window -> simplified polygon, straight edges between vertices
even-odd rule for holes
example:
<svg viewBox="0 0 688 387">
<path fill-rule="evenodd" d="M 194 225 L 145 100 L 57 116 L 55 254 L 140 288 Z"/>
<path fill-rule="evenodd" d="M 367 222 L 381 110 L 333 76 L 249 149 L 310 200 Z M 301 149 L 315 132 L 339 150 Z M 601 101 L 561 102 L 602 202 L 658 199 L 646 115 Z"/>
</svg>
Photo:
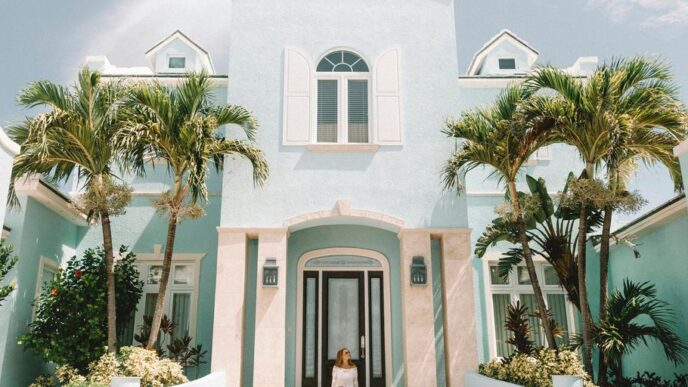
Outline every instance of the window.
<svg viewBox="0 0 688 387">
<path fill-rule="evenodd" d="M 369 68 L 365 61 L 357 54 L 344 50 L 333 52 L 327 55 L 318 63 L 316 71 L 317 85 L 317 123 L 316 142 L 321 143 L 370 143 L 369 114 Z"/>
<path fill-rule="evenodd" d="M 485 261 L 487 270 L 486 279 L 488 285 L 486 286 L 487 300 L 488 327 L 490 335 L 490 357 L 499 356 L 509 356 L 513 351 L 513 347 L 506 343 L 510 334 L 503 326 L 506 320 L 508 303 L 514 304 L 518 301 L 527 307 L 530 313 L 537 310 L 537 303 L 534 296 L 527 269 L 524 265 L 517 266 L 505 280 L 498 275 L 497 260 Z M 564 327 L 565 332 L 562 338 L 557 339 L 558 343 L 568 343 L 568 336 L 575 330 L 574 313 L 574 307 L 567 299 L 566 291 L 560 286 L 556 272 L 552 266 L 543 262 L 536 262 L 536 271 L 543 293 L 547 307 L 552 310 L 555 321 Z M 534 317 L 528 317 L 531 330 L 531 337 L 538 346 L 545 344 L 545 338 L 538 319 Z"/>
<path fill-rule="evenodd" d="M 170 57 L 168 61 L 168 67 L 171 69 L 184 69 L 185 67 L 185 57 Z"/>
<path fill-rule="evenodd" d="M 165 338 L 165 342 L 169 343 L 175 338 L 179 338 L 188 335 L 195 338 L 195 331 L 196 311 L 198 299 L 198 286 L 199 264 L 202 255 L 195 255 L 189 258 L 190 254 L 176 254 L 173 258 L 167 290 L 162 312 L 177 325 L 170 337 Z M 159 290 L 159 284 L 162 274 L 162 260 L 161 254 L 139 254 L 137 258 L 140 277 L 144 282 L 143 293 L 139 302 L 135 318 L 126 326 L 121 342 L 125 345 L 133 345 L 133 334 L 139 332 L 139 327 L 143 325 L 143 316 L 152 316 L 154 312 Z"/>
<path fill-rule="evenodd" d="M 55 260 L 45 257 L 41 257 L 39 264 L 37 278 L 35 294 L 35 299 L 39 299 L 38 298 L 45 288 L 45 287 L 50 285 L 55 278 L 59 269 L 59 265 Z M 34 305 L 33 316 L 35 317 L 36 310 L 35 309 L 37 305 Z"/>
<path fill-rule="evenodd" d="M 516 69 L 515 60 L 514 58 L 499 58 L 498 61 L 499 65 L 499 69 L 504 70 L 512 70 Z"/>
</svg>

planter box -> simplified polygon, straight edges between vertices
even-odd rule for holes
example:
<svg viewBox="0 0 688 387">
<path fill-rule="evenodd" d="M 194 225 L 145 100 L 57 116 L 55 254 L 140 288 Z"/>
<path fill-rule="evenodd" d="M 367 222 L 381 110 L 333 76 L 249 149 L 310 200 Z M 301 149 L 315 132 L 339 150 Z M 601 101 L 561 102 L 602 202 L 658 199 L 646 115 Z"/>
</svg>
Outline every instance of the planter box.
<svg viewBox="0 0 688 387">
<path fill-rule="evenodd" d="M 224 386 L 226 385 L 225 378 L 225 374 L 221 372 L 216 372 L 208 375 L 202 378 L 186 383 L 175 386 L 178 387 L 207 387 Z"/>
<path fill-rule="evenodd" d="M 552 375 L 553 387 L 583 387 L 583 381 L 582 377 L 578 376 L 564 375 Z"/>
<path fill-rule="evenodd" d="M 113 377 L 110 384 L 110 387 L 140 387 L 140 378 L 138 377 Z"/>
<path fill-rule="evenodd" d="M 464 386 L 467 387 L 524 387 L 522 386 L 502 381 L 487 377 L 476 372 L 467 372 L 464 377 Z"/>
</svg>

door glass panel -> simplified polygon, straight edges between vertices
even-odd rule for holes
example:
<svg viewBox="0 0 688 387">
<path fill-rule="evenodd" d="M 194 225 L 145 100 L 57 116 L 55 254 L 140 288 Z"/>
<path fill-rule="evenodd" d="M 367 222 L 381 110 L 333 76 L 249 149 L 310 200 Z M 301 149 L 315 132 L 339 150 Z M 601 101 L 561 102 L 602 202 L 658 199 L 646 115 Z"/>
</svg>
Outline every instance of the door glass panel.
<svg viewBox="0 0 688 387">
<path fill-rule="evenodd" d="M 370 294 L 371 303 L 370 307 L 371 319 L 371 335 L 372 357 L 371 361 L 372 371 L 372 377 L 382 377 L 382 322 L 381 291 L 380 278 L 371 278 L 371 285 Z"/>
<path fill-rule="evenodd" d="M 331 278 L 328 282 L 328 354 L 328 359 L 332 360 L 336 359 L 336 354 L 339 349 L 345 347 L 350 350 L 352 359 L 359 359 L 359 311 L 358 304 L 359 300 L 358 287 L 359 289 L 358 279 L 340 278 Z"/>
<path fill-rule="evenodd" d="M 566 302 L 564 294 L 547 294 L 547 301 L 549 309 L 553 312 L 553 317 L 557 323 L 561 325 L 565 331 L 564 335 L 560 338 L 556 338 L 557 344 L 559 345 L 564 344 L 568 344 L 569 328 L 567 323 Z"/>
<path fill-rule="evenodd" d="M 176 326 L 173 331 L 173 338 L 180 338 L 189 334 L 190 301 L 190 293 L 175 293 L 173 296 L 173 302 L 172 319 Z"/>
<path fill-rule="evenodd" d="M 315 358 L 316 348 L 315 344 L 316 334 L 316 278 L 306 278 L 306 305 L 305 338 L 305 377 L 310 378 L 315 377 Z"/>
<path fill-rule="evenodd" d="M 353 143 L 368 143 L 368 85 L 367 80 L 348 80 L 348 142 Z"/>
<path fill-rule="evenodd" d="M 544 342 L 543 341 L 543 337 L 539 319 L 530 315 L 528 318 L 528 322 L 530 327 L 533 340 L 537 346 L 542 346 Z M 530 294 L 521 294 L 520 299 L 521 303 L 525 305 L 528 309 L 529 314 L 537 312 L 539 308 L 538 309 L 537 301 L 534 295 Z"/>
</svg>

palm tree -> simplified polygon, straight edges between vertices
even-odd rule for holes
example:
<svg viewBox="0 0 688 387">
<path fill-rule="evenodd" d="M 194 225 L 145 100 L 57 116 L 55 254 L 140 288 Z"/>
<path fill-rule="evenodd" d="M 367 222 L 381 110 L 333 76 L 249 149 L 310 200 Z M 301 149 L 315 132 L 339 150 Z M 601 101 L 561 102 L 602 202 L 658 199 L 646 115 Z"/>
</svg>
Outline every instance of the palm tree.
<svg viewBox="0 0 688 387">
<path fill-rule="evenodd" d="M 648 340 L 656 340 L 662 345 L 666 357 L 677 366 L 685 360 L 685 354 L 688 348 L 678 335 L 672 330 L 672 326 L 675 322 L 673 312 L 666 303 L 656 298 L 656 288 L 647 281 L 639 284 L 626 279 L 623 283 L 623 288 L 612 293 L 607 301 L 608 318 L 600 323 L 600 327 L 595 331 L 595 340 L 600 348 L 601 352 L 605 354 L 611 368 L 619 381 L 622 377 L 622 356 L 631 352 L 639 345 L 643 344 L 647 345 Z M 653 324 L 644 324 L 642 316 Z"/>
<path fill-rule="evenodd" d="M 78 74 L 78 82 L 72 89 L 46 81 L 33 82 L 19 95 L 19 102 L 27 108 L 44 107 L 49 111 L 37 115 L 9 128 L 10 136 L 21 145 L 21 151 L 14 160 L 11 182 L 11 193 L 17 180 L 35 174 L 41 174 L 57 182 L 64 182 L 75 176 L 83 186 L 85 191 L 77 204 L 80 210 L 87 214 L 90 222 L 100 221 L 102 228 L 108 286 L 107 299 L 107 312 L 108 330 L 107 345 L 110 352 L 116 351 L 115 278 L 113 268 L 113 247 L 110 217 L 123 213 L 130 198 L 131 190 L 125 185 L 117 185 L 113 165 L 121 161 L 119 151 L 110 141 L 121 128 L 120 102 L 125 92 L 121 84 L 116 82 L 102 82 L 100 74 L 85 68 Z M 11 194 L 16 203 L 16 197 Z"/>
<path fill-rule="evenodd" d="M 261 151 L 252 144 L 256 128 L 256 121 L 249 111 L 239 106 L 214 104 L 210 80 L 206 74 L 189 74 L 187 78 L 176 87 L 170 88 L 158 83 L 140 85 L 133 89 L 128 99 L 129 123 L 117 138 L 134 161 L 129 167 L 142 174 L 147 160 L 164 160 L 173 179 L 171 187 L 155 204 L 156 208 L 168 216 L 168 228 L 159 290 L 147 345 L 151 349 L 157 341 L 163 310 L 164 300 L 169 278 L 177 225 L 186 217 L 203 216 L 203 210 L 197 203 L 200 198 L 207 200 L 206 180 L 209 168 L 213 165 L 217 171 L 221 170 L 226 155 L 235 155 L 245 157 L 252 163 L 254 183 L 262 184 L 268 176 L 268 165 Z M 226 139 L 217 132 L 222 125 L 237 125 L 242 128 L 249 141 Z"/>
<path fill-rule="evenodd" d="M 551 101 L 554 108 L 545 106 L 539 113 L 535 108 L 531 114 L 557 120 L 557 128 L 562 141 L 576 147 L 586 165 L 579 179 L 594 179 L 596 171 L 603 166 L 606 171 L 606 188 L 610 193 L 608 201 L 596 204 L 604 211 L 600 252 L 600 321 L 606 317 L 606 307 L 610 232 L 613 210 L 628 203 L 629 196 L 624 187 L 638 162 L 660 163 L 669 168 L 677 188 L 681 185 L 678 161 L 672 154 L 672 150 L 685 136 L 685 113 L 676 96 L 676 89 L 672 83 L 668 67 L 657 61 L 637 57 L 629 60 L 618 60 L 599 66 L 588 79 L 577 78 L 561 70 L 550 67 L 546 67 L 536 70 L 525 83 L 530 91 L 547 89 L 555 92 L 556 96 Z M 583 323 L 583 339 L 586 356 L 585 362 L 587 371 L 592 371 L 591 357 L 592 343 L 591 333 L 594 326 L 587 301 L 586 277 L 586 214 L 594 206 L 589 202 L 580 204 L 579 222 L 578 255 L 577 264 Z M 600 384 L 606 384 L 605 360 L 600 356 Z"/>
<path fill-rule="evenodd" d="M 534 292 L 546 339 L 549 347 L 556 348 L 556 343 L 549 322 L 548 313 L 533 261 L 529 245 L 521 202 L 521 197 L 516 188 L 516 180 L 522 166 L 539 147 L 549 144 L 553 139 L 549 135 L 547 129 L 554 124 L 548 120 L 526 120 L 519 112 L 519 104 L 530 98 L 542 98 L 536 96 L 532 96 L 521 87 L 511 86 L 501 93 L 492 107 L 486 109 L 480 108 L 463 114 L 459 120 L 448 123 L 443 132 L 451 137 L 464 140 L 446 164 L 443 173 L 443 177 L 445 189 L 456 188 L 462 190 L 461 178 L 464 174 L 479 166 L 491 166 L 499 177 L 506 182 L 512 210 L 524 259 Z"/>
</svg>

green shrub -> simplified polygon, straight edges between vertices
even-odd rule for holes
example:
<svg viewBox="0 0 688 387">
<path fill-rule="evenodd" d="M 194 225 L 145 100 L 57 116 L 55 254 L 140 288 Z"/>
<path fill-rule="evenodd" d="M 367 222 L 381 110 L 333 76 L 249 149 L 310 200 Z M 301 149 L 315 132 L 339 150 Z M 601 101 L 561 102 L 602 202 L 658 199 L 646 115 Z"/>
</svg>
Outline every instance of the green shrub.
<svg viewBox="0 0 688 387">
<path fill-rule="evenodd" d="M 13 254 L 13 246 L 6 243 L 4 239 L 0 239 L 0 282 L 2 282 L 5 277 L 8 273 L 14 266 L 19 258 Z M 12 281 L 9 285 L 0 286 L 0 302 L 4 300 L 16 287 L 16 282 Z"/>
<path fill-rule="evenodd" d="M 635 377 L 622 378 L 621 380 L 612 380 L 612 385 L 620 387 L 683 387 L 688 386 L 688 374 L 674 374 L 674 380 L 664 379 L 654 373 L 648 372 L 647 371 L 643 373 L 638 372 Z"/>
<path fill-rule="evenodd" d="M 162 387 L 175 385 L 188 382 L 182 371 L 181 365 L 169 359 L 160 358 L 155 351 L 149 350 L 139 347 L 122 347 L 117 355 L 106 353 L 87 367 L 89 371 L 87 377 L 80 376 L 75 369 L 65 366 L 59 367 L 57 374 L 61 384 L 68 387 L 84 387 L 109 386 L 112 378 L 116 376 L 135 377 L 141 377 L 141 387 Z"/>
<path fill-rule="evenodd" d="M 19 338 L 25 347 L 34 351 L 44 360 L 61 365 L 69 365 L 84 375 L 90 362 L 97 359 L 106 351 L 107 333 L 107 283 L 103 248 L 85 250 L 83 258 L 72 257 L 66 268 L 58 273 L 52 283 L 45 287 L 37 301 L 36 317 L 30 325 L 30 332 Z M 121 332 L 134 313 L 142 292 L 143 282 L 139 280 L 139 273 L 134 265 L 135 255 L 124 246 L 119 249 L 121 258 L 115 264 L 117 329 Z"/>
<path fill-rule="evenodd" d="M 501 359 L 495 359 L 479 366 L 480 374 L 496 379 L 529 387 L 552 387 L 551 375 L 577 375 L 582 376 L 586 387 L 594 386 L 584 369 L 578 355 L 574 352 L 566 350 L 560 351 L 549 349 L 541 349 L 532 356 L 525 354 L 516 354 L 510 357 L 508 362 Z"/>
</svg>

